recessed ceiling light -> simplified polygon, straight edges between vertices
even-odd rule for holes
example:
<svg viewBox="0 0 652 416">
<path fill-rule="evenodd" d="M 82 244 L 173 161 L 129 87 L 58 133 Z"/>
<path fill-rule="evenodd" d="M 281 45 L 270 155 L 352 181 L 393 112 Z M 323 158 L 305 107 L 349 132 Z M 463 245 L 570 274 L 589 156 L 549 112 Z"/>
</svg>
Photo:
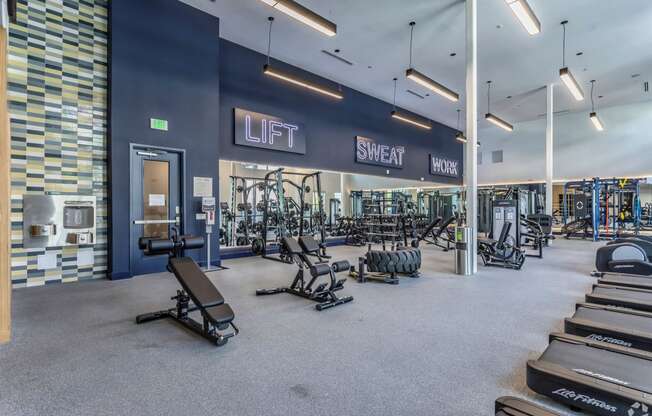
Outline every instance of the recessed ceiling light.
<svg viewBox="0 0 652 416">
<path fill-rule="evenodd" d="M 453 52 L 451 53 L 450 54 L 451 58 L 452 57 L 456 56 L 456 54 L 457 53 Z"/>
<path fill-rule="evenodd" d="M 369 64 L 367 68 L 370 69 L 374 68 L 370 65 Z"/>
<path fill-rule="evenodd" d="M 634 74 L 633 75 L 632 73 L 631 78 L 636 78 L 640 76 L 640 74 L 638 73 Z"/>
<path fill-rule="evenodd" d="M 500 24 L 496 25 L 497 30 L 498 29 L 500 29 L 504 26 L 501 24 Z"/>
<path fill-rule="evenodd" d="M 580 56 L 583 55 L 583 52 L 579 51 L 581 52 L 577 52 L 576 55 L 576 56 Z"/>
<path fill-rule="evenodd" d="M 510 95 L 505 98 L 510 99 L 513 97 Z"/>
<path fill-rule="evenodd" d="M 334 52 L 336 53 L 340 53 L 340 49 L 335 49 Z"/>
<path fill-rule="evenodd" d="M 603 95 L 599 95 L 598 98 L 601 99 L 603 98 Z"/>
</svg>

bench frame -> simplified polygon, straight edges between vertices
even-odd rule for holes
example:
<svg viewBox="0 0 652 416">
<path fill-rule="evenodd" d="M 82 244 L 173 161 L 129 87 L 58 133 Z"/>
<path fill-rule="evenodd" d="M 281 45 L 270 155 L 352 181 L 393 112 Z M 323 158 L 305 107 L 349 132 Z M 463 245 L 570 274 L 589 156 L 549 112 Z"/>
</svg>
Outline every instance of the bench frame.
<svg viewBox="0 0 652 416">
<path fill-rule="evenodd" d="M 172 266 L 172 259 L 190 259 L 195 265 L 194 260 L 183 256 L 184 249 L 200 248 L 203 244 L 203 239 L 189 236 L 179 236 L 176 230 L 173 226 L 171 239 L 166 240 L 150 239 L 140 239 L 139 244 L 140 248 L 144 250 L 146 255 L 153 255 L 168 254 L 169 258 L 167 269 L 174 274 L 182 287 L 170 300 L 176 300 L 175 307 L 155 312 L 142 314 L 136 317 L 136 323 L 140 324 L 168 318 L 177 322 L 186 328 L 208 340 L 217 346 L 224 346 L 230 338 L 238 335 L 239 331 L 232 320 L 227 323 L 217 324 L 211 320 L 207 308 L 225 305 L 230 310 L 229 304 L 223 303 L 205 306 L 193 303 L 192 296 L 188 292 L 183 283 L 175 273 Z M 200 311 L 203 319 L 202 323 L 195 321 L 189 314 L 195 311 Z M 221 333 L 230 326 L 234 329 L 231 333 Z M 186 241 L 194 240 L 189 247 Z M 166 245 L 151 244 L 156 243 L 163 243 Z"/>
</svg>

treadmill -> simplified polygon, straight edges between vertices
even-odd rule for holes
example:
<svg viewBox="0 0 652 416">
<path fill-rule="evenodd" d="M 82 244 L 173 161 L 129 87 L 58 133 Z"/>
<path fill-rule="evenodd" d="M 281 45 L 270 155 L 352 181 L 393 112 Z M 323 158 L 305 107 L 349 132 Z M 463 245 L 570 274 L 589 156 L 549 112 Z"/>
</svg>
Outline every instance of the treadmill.
<svg viewBox="0 0 652 416">
<path fill-rule="evenodd" d="M 498 416 L 561 416 L 558 414 L 545 409 L 535 404 L 518 398 L 505 396 L 507 397 L 501 397 L 496 400 L 495 407 L 495 415 Z"/>
<path fill-rule="evenodd" d="M 617 307 L 596 304 L 582 303 L 576 305 L 576 311 L 572 318 L 565 318 L 565 333 L 608 343 L 652 352 L 652 313 Z"/>
<path fill-rule="evenodd" d="M 647 416 L 652 410 L 652 353 L 566 334 L 551 334 L 549 346 L 538 360 L 530 360 L 527 364 L 527 384 L 532 390 L 562 403 L 574 410 L 581 410 L 599 416 Z"/>
<path fill-rule="evenodd" d="M 645 276 L 623 275 L 611 274 L 607 274 L 598 280 L 598 284 L 607 285 L 629 287 L 652 290 L 652 278 Z"/>
<path fill-rule="evenodd" d="M 652 312 L 652 290 L 649 290 L 627 287 L 597 284 L 593 286 L 593 291 L 585 296 L 586 302 L 606 305 L 617 306 L 635 309 L 648 312 Z"/>
</svg>

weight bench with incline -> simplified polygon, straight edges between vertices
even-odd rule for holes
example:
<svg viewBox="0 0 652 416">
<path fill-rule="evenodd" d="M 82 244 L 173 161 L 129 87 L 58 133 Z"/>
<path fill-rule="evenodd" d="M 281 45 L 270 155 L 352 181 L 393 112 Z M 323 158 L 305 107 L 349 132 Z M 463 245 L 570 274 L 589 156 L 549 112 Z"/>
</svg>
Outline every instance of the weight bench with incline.
<svg viewBox="0 0 652 416">
<path fill-rule="evenodd" d="M 288 293 L 318 302 L 315 308 L 319 311 L 353 301 L 353 296 L 340 298 L 334 293 L 342 289 L 346 278 L 337 280 L 335 274 L 349 270 L 350 264 L 346 260 L 334 262 L 330 264 L 323 260 L 314 263 L 309 260 L 308 256 L 313 254 L 305 251 L 311 248 L 310 241 L 305 241 L 301 244 L 291 237 L 284 237 L 281 241 L 284 251 L 290 255 L 294 263 L 298 265 L 299 269 L 294 279 L 289 287 L 282 287 L 270 289 L 260 289 L 255 292 L 257 296 L 269 295 L 281 293 Z M 329 276 L 329 281 L 320 284 L 313 288 L 319 276 Z M 310 272 L 311 278 L 307 283 L 304 276 L 306 269 Z M 307 249 L 302 249 L 302 245 Z"/>
<path fill-rule="evenodd" d="M 216 287 L 208 278 L 193 259 L 188 257 L 183 257 L 183 250 L 201 248 L 204 243 L 202 237 L 177 236 L 175 232 L 172 239 L 142 239 L 139 243 L 140 248 L 144 250 L 146 255 L 169 254 L 168 270 L 173 273 L 182 287 L 172 299 L 176 301 L 176 307 L 165 310 L 139 315 L 136 319 L 137 324 L 168 318 L 173 319 L 188 329 L 202 336 L 218 346 L 226 344 L 230 338 L 238 334 L 239 330 L 234 324 L 234 312 Z M 204 322 L 200 323 L 190 317 L 189 313 L 199 311 Z M 220 333 L 230 327 L 234 329 L 229 333 Z"/>
</svg>

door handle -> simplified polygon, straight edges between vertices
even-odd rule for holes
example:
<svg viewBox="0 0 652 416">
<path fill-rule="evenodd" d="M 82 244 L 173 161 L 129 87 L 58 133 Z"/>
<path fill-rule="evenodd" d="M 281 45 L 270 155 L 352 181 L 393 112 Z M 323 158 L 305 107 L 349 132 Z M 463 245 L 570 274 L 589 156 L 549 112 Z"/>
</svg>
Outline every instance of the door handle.
<svg viewBox="0 0 652 416">
<path fill-rule="evenodd" d="M 133 224 L 138 225 L 142 225 L 161 224 L 175 224 L 179 221 L 175 220 L 135 220 L 134 219 Z"/>
</svg>

